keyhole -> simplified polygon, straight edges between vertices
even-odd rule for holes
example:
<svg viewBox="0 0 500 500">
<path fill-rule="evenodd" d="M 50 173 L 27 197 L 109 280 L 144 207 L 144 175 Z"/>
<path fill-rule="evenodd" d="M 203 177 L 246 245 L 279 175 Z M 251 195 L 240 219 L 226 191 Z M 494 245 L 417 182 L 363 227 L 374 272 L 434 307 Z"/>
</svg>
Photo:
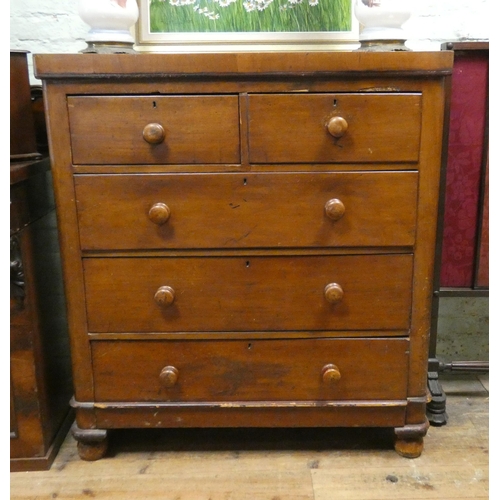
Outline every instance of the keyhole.
<svg viewBox="0 0 500 500">
<path fill-rule="evenodd" d="M 333 103 L 333 107 L 337 107 L 337 99 L 334 99 Z"/>
<path fill-rule="evenodd" d="M 252 343 L 249 343 L 248 346 L 248 350 L 251 350 L 252 348 Z"/>
<path fill-rule="evenodd" d="M 246 267 L 249 268 L 250 266 L 250 261 L 246 261 Z"/>
<path fill-rule="evenodd" d="M 157 106 L 157 105 L 156 101 L 153 101 L 152 105 L 153 103 L 153 108 L 156 108 Z"/>
<path fill-rule="evenodd" d="M 247 185 L 247 178 L 244 178 L 243 181 L 243 185 Z"/>
</svg>

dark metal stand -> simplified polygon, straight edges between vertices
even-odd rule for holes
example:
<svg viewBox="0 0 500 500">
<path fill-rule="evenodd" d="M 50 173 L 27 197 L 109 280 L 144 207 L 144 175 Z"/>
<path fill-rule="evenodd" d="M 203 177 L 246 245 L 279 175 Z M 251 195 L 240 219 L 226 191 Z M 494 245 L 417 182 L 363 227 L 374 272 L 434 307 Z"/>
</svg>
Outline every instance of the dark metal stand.
<svg viewBox="0 0 500 500">
<path fill-rule="evenodd" d="M 448 420 L 448 416 L 446 412 L 446 395 L 443 390 L 439 381 L 439 373 L 451 371 L 454 372 L 480 373 L 489 372 L 489 362 L 483 361 L 455 361 L 448 363 L 444 363 L 435 358 L 429 359 L 428 386 L 431 398 L 427 405 L 427 417 L 431 425 L 436 426 L 441 426 L 446 424 Z"/>
</svg>

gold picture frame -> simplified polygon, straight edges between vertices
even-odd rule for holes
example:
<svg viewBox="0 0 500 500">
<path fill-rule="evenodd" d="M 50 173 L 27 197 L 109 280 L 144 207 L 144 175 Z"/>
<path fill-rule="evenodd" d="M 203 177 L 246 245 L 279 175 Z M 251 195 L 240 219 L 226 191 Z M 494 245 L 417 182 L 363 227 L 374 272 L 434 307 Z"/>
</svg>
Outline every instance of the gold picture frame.
<svg viewBox="0 0 500 500">
<path fill-rule="evenodd" d="M 350 16 L 350 29 L 341 31 L 269 31 L 252 32 L 248 31 L 228 32 L 205 32 L 187 31 L 151 32 L 150 7 L 151 0 L 137 0 L 139 9 L 139 19 L 136 24 L 135 33 L 136 39 L 135 50 L 143 52 L 210 52 L 298 50 L 352 50 L 359 47 L 359 24 L 354 15 L 354 9 L 351 1 Z M 293 3 L 308 2 L 314 1 L 321 2 L 321 0 L 287 0 Z M 183 0 L 155 0 L 173 3 Z M 247 0 L 230 0 L 244 3 Z M 190 4 L 195 4 L 197 0 L 190 0 Z M 266 0 L 270 3 L 277 0 Z"/>
</svg>

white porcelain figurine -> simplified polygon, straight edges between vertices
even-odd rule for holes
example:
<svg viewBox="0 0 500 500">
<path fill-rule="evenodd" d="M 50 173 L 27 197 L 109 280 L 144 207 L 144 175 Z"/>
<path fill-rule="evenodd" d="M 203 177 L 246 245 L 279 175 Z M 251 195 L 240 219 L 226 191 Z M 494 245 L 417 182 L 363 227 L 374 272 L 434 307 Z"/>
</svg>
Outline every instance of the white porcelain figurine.
<svg viewBox="0 0 500 500">
<path fill-rule="evenodd" d="M 376 50 L 379 46 L 381 50 L 407 50 L 404 44 L 407 38 L 404 30 L 402 26 L 411 16 L 410 0 L 355 0 L 354 7 L 354 13 L 363 28 L 360 34 L 360 40 L 362 48 Z"/>
<path fill-rule="evenodd" d="M 138 7 L 136 0 L 79 0 L 79 4 L 78 8 L 79 14 L 83 21 L 91 27 L 85 39 L 88 45 L 87 49 L 81 52 L 107 52 L 111 53 L 122 52 L 133 52 L 134 38 L 129 29 L 137 22 L 139 15 Z"/>
</svg>

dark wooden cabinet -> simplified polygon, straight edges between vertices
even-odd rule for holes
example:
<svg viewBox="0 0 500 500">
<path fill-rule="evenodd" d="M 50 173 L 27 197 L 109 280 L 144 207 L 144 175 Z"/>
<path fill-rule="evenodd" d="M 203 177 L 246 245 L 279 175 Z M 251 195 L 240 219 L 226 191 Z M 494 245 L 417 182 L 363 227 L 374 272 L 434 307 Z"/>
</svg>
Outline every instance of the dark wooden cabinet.
<svg viewBox="0 0 500 500">
<path fill-rule="evenodd" d="M 295 52 L 285 53 L 74 55 L 36 55 L 36 74 L 44 83 L 67 296 L 75 385 L 76 425 L 73 430 L 82 459 L 98 459 L 106 452 L 107 430 L 126 427 L 337 426 L 394 427 L 397 451 L 408 458 L 420 455 L 426 430 L 427 366 L 438 196 L 446 97 L 452 66 L 452 53 Z"/>
<path fill-rule="evenodd" d="M 72 393 L 69 348 L 56 219 L 52 191 L 49 159 L 32 162 L 22 162 L 11 165 L 11 189 L 10 263 L 11 271 L 10 296 L 10 355 L 11 395 L 10 463 L 11 471 L 40 470 L 49 468 L 69 428 L 73 417 L 69 402 Z"/>
<path fill-rule="evenodd" d="M 49 158 L 43 158 L 38 151 L 30 97 L 26 52 L 11 52 L 11 152 L 10 175 L 10 465 L 11 471 L 40 470 L 49 468 L 74 417 L 68 402 L 72 391 L 69 347 L 54 199 Z"/>
<path fill-rule="evenodd" d="M 27 51 L 11 51 L 10 52 L 10 155 L 11 161 L 26 161 L 37 160 L 41 158 L 41 154 L 37 147 L 37 141 L 35 121 L 31 99 L 31 92 L 27 61 Z"/>
</svg>

